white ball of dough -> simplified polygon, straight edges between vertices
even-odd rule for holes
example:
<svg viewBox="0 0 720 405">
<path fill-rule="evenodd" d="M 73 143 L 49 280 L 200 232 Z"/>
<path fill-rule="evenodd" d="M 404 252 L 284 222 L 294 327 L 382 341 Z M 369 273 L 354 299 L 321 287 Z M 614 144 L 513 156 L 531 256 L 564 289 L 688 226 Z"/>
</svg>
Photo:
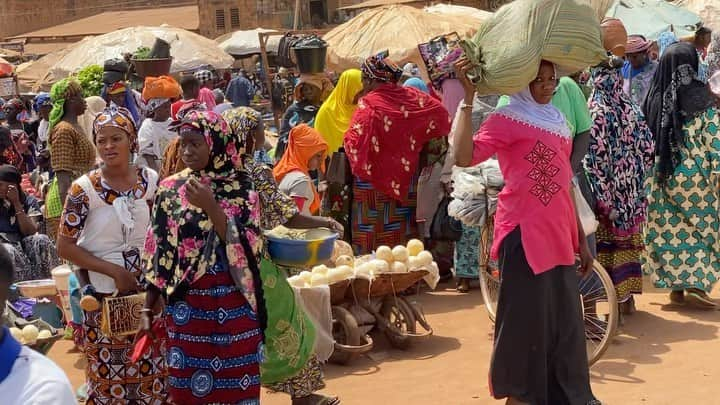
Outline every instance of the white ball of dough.
<svg viewBox="0 0 720 405">
<path fill-rule="evenodd" d="M 392 254 L 395 262 L 406 262 L 408 259 L 408 249 L 404 246 L 396 246 L 392 251 Z"/>
<path fill-rule="evenodd" d="M 392 268 L 392 272 L 395 273 L 406 273 L 408 270 L 406 265 L 402 262 L 397 261 L 393 263 Z"/>
<path fill-rule="evenodd" d="M 323 265 L 318 265 L 313 268 L 312 271 L 313 274 L 319 274 L 326 275 L 328 271 L 328 270 L 327 266 Z"/>
<path fill-rule="evenodd" d="M 389 265 L 390 264 L 395 260 L 391 249 L 387 246 L 380 246 L 376 251 L 375 255 L 377 259 L 386 261 Z"/>
<path fill-rule="evenodd" d="M 22 330 L 22 336 L 25 342 L 31 344 L 35 343 L 39 334 L 39 331 L 37 327 L 33 325 L 26 325 Z"/>
<path fill-rule="evenodd" d="M 424 246 L 423 242 L 417 239 L 413 239 L 408 242 L 407 246 L 408 254 L 411 256 L 416 256 L 425 249 Z"/>
<path fill-rule="evenodd" d="M 23 340 L 23 336 L 22 332 L 19 328 L 15 327 L 11 327 L 10 330 L 11 336 L 16 340 L 19 342 L 20 342 Z"/>
<path fill-rule="evenodd" d="M 50 330 L 45 329 L 40 331 L 37 338 L 40 339 L 47 339 L 52 337 L 52 334 Z"/>
<path fill-rule="evenodd" d="M 430 266 L 433 261 L 433 257 L 431 253 L 427 251 L 422 251 L 421 253 L 416 256 L 419 260 L 421 266 Z"/>
<path fill-rule="evenodd" d="M 343 255 L 338 257 L 335 261 L 335 265 L 338 267 L 343 266 L 352 266 L 354 261 L 352 257 L 347 255 Z"/>
<path fill-rule="evenodd" d="M 387 261 L 378 259 L 375 259 L 368 263 L 373 267 L 373 273 L 376 274 L 385 273 L 390 271 L 390 265 Z"/>
<path fill-rule="evenodd" d="M 328 285 L 328 277 L 324 274 L 313 274 L 312 276 L 310 285 L 313 287 L 319 286 Z"/>
</svg>

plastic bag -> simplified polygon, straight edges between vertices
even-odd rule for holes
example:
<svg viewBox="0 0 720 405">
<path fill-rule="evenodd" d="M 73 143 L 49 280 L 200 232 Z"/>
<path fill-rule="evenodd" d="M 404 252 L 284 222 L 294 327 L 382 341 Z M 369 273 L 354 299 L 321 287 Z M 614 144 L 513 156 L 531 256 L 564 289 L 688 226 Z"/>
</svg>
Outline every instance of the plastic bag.
<svg viewBox="0 0 720 405">
<path fill-rule="evenodd" d="M 494 14 L 493 18 L 483 24 L 473 38 L 461 42 L 466 54 L 476 67 L 469 72 L 468 76 L 473 79 L 480 94 L 514 94 L 520 91 L 536 77 L 541 60 L 547 60 L 557 65 L 560 74 L 566 75 L 596 65 L 606 58 L 606 53 L 602 45 L 601 33 L 597 12 L 587 4 L 580 4 L 573 0 L 516 0 L 504 6 Z"/>
<path fill-rule="evenodd" d="M 597 231 L 599 224 L 592 209 L 584 198 L 576 178 L 573 178 L 572 185 L 573 183 L 573 193 L 575 206 L 586 237 L 593 234 Z"/>
</svg>

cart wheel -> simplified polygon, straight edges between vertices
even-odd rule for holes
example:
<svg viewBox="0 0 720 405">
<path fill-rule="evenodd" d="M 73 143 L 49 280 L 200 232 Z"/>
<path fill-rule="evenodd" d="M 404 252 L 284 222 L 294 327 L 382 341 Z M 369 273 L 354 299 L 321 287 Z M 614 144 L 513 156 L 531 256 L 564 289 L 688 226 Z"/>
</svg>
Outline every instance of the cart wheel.
<svg viewBox="0 0 720 405">
<path fill-rule="evenodd" d="M 407 333 L 414 334 L 416 331 L 416 320 L 413 310 L 403 297 L 386 296 L 383 301 L 380 313 L 389 323 L 392 328 L 386 328 L 384 332 L 390 343 L 393 347 L 404 350 L 408 349 L 412 342 Z"/>
<path fill-rule="evenodd" d="M 361 331 L 358 326 L 357 322 L 353 315 L 345 308 L 338 306 L 331 306 L 333 322 L 332 334 L 335 342 L 349 346 L 361 346 Z M 336 364 L 345 365 L 356 357 L 357 353 L 348 352 L 335 349 L 329 360 Z"/>
</svg>

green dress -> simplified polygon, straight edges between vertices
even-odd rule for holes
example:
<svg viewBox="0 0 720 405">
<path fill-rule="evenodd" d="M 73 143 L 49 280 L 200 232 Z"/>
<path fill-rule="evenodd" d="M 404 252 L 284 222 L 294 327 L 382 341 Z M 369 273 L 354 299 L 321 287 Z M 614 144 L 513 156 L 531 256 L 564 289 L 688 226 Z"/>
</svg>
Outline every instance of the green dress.
<svg viewBox="0 0 720 405">
<path fill-rule="evenodd" d="M 650 188 L 647 231 L 645 236 L 646 248 L 643 257 L 643 269 L 646 274 L 651 274 L 655 287 L 677 290 L 696 288 L 710 293 L 720 274 L 720 259 L 718 182 L 720 178 L 720 114 L 712 108 L 686 124 L 684 129 L 685 143 L 681 148 L 682 158 L 672 177 L 668 178 L 664 188 L 659 186 L 654 177 L 649 180 Z"/>
</svg>

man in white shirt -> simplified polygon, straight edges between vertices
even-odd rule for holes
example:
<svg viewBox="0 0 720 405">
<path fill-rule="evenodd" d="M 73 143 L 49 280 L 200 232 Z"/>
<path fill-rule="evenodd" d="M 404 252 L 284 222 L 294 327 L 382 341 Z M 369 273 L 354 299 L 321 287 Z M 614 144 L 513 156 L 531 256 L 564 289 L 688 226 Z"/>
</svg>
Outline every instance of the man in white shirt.
<svg viewBox="0 0 720 405">
<path fill-rule="evenodd" d="M 77 404 L 72 388 L 66 375 L 55 363 L 41 354 L 17 342 L 10 333 L 8 328 L 4 326 L 0 329 L 0 402 L 4 405 L 72 405 Z M 0 304 L 4 309 L 10 286 L 13 280 L 14 274 L 13 262 L 6 249 L 0 243 Z"/>
</svg>

